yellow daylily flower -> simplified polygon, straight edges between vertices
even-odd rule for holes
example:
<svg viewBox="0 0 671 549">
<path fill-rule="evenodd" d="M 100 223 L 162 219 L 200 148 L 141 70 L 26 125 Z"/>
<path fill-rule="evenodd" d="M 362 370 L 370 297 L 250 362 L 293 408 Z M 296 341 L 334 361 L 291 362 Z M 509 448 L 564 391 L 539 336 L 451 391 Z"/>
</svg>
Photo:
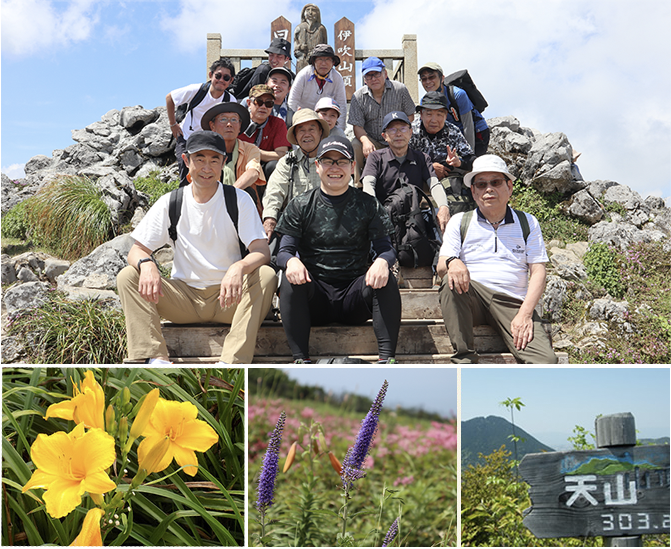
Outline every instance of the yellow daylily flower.
<svg viewBox="0 0 671 549">
<path fill-rule="evenodd" d="M 80 533 L 70 545 L 71 546 L 103 546 L 101 533 L 100 522 L 105 513 L 103 509 L 95 508 L 88 511 L 83 523 L 82 528 Z"/>
<path fill-rule="evenodd" d="M 159 389 L 154 389 L 144 396 L 144 400 L 132 424 L 130 432 L 131 438 L 136 439 L 144 432 L 150 420 L 156 405 L 160 397 Z"/>
<path fill-rule="evenodd" d="M 205 452 L 218 441 L 218 436 L 212 427 L 204 421 L 196 419 L 198 412 L 197 407 L 189 402 L 169 401 L 159 398 L 150 419 L 149 423 L 142 434 L 145 438 L 138 447 L 138 462 L 142 463 L 153 448 L 167 437 L 170 441 L 170 445 L 165 454 L 153 471 L 160 472 L 167 468 L 174 458 L 180 466 L 188 465 L 184 470 L 189 476 L 196 476 L 198 463 L 195 451 Z"/>
<path fill-rule="evenodd" d="M 85 433 L 84 423 L 80 423 L 69 434 L 62 431 L 49 435 L 39 434 L 31 449 L 31 458 L 37 468 L 28 482 L 23 488 L 22 492 L 35 488 L 47 489 L 43 496 L 47 511 L 53 518 L 60 518 L 68 514 L 80 504 L 82 495 L 87 492 L 91 494 L 102 494 L 115 489 L 116 485 L 105 472 L 116 459 L 114 438 L 100 429 L 92 429 Z"/>
<path fill-rule="evenodd" d="M 105 429 L 105 401 L 104 392 L 102 388 L 95 379 L 91 371 L 85 372 L 85 379 L 81 382 L 79 388 L 75 383 L 74 388 L 74 395 L 71 399 L 49 406 L 45 418 L 55 417 L 68 420 L 73 420 L 78 424 L 82 423 L 87 427 Z"/>
</svg>

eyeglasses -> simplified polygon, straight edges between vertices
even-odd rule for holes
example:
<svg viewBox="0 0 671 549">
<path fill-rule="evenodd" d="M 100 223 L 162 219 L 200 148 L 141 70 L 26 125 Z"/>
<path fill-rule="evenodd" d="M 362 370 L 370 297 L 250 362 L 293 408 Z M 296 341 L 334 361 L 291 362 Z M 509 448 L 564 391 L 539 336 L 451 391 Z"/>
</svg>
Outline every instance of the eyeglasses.
<svg viewBox="0 0 671 549">
<path fill-rule="evenodd" d="M 411 128 L 407 125 L 403 125 L 385 129 L 384 132 L 389 134 L 392 135 L 399 133 L 407 133 Z"/>
<path fill-rule="evenodd" d="M 225 125 L 228 125 L 229 123 L 233 125 L 234 124 L 240 123 L 240 118 L 236 116 L 228 118 L 226 117 L 220 117 L 216 119 L 216 121 Z"/>
<path fill-rule="evenodd" d="M 378 79 L 382 77 L 382 71 L 373 71 L 366 73 L 364 76 L 364 80 L 367 80 Z"/>
<path fill-rule="evenodd" d="M 328 158 L 319 159 L 320 164 L 326 168 L 329 168 L 333 166 L 342 167 L 346 167 L 351 164 L 351 160 L 344 158 L 342 158 L 335 160 Z"/>
<path fill-rule="evenodd" d="M 274 105 L 274 101 L 272 100 L 265 100 L 265 101 L 257 97 L 254 101 L 256 105 L 260 107 L 266 105 L 264 106 L 271 109 Z"/>
<path fill-rule="evenodd" d="M 479 190 L 484 190 L 489 187 L 498 188 L 507 181 L 503 179 L 496 179 L 491 181 L 477 181 L 472 183 L 473 186 Z"/>
<path fill-rule="evenodd" d="M 232 78 L 229 74 L 217 73 L 215 73 L 213 77 L 217 80 L 223 79 L 225 83 L 226 82 L 229 82 Z"/>
</svg>

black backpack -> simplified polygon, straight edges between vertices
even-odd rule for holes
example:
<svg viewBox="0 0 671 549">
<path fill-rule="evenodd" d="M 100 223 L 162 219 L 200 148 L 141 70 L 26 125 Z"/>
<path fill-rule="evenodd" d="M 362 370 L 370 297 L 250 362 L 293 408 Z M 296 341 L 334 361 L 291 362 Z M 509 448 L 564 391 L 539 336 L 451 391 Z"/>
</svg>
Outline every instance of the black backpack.
<svg viewBox="0 0 671 549">
<path fill-rule="evenodd" d="M 183 194 L 185 187 L 179 187 L 171 192 L 169 200 L 169 218 L 170 224 L 168 230 L 169 236 L 175 244 L 178 236 L 177 231 L 177 225 L 181 214 Z M 245 257 L 249 253 L 245 246 L 239 238 L 238 221 L 238 209 L 236 191 L 234 187 L 222 184 L 227 211 L 234 225 L 238 239 L 241 255 L 241 257 Z"/>
<path fill-rule="evenodd" d="M 202 102 L 209 90 L 211 82 L 209 81 L 202 84 L 194 97 L 188 103 L 184 103 L 178 106 L 176 110 L 175 117 L 177 123 L 181 123 L 185 119 L 186 115 Z M 226 102 L 230 101 L 231 94 L 226 90 L 222 97 L 222 102 Z M 193 131 L 192 127 L 188 128 Z"/>
<path fill-rule="evenodd" d="M 229 88 L 239 101 L 248 95 L 251 88 L 248 85 L 252 79 L 256 71 L 257 67 L 246 67 L 237 72 Z"/>
<path fill-rule="evenodd" d="M 455 86 L 464 90 L 473 104 L 475 109 L 481 113 L 487 108 L 488 104 L 482 93 L 478 90 L 467 69 L 464 69 L 453 73 L 445 77 L 443 82 L 447 89 L 448 100 L 451 106 L 451 110 L 455 120 L 460 121 L 459 112 L 454 93 Z"/>
<path fill-rule="evenodd" d="M 435 265 L 440 247 L 440 235 L 430 199 L 420 188 L 407 182 L 404 176 L 398 178 L 394 188 L 388 195 L 383 204 L 389 215 L 395 230 L 392 236 L 392 242 L 397 252 L 398 260 L 401 266 L 414 268 Z M 422 197 L 426 200 L 429 206 L 423 210 L 421 206 Z"/>
</svg>

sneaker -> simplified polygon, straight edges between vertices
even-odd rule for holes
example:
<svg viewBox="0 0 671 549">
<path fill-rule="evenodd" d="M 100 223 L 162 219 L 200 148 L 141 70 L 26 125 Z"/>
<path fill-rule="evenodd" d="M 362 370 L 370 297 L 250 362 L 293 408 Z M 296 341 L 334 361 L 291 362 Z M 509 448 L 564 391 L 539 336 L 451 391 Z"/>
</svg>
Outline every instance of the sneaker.
<svg viewBox="0 0 671 549">
<path fill-rule="evenodd" d="M 166 364 L 173 364 L 173 362 L 157 358 L 151 358 L 146 362 L 149 364 L 161 365 Z"/>
<path fill-rule="evenodd" d="M 398 363 L 396 359 L 393 357 L 389 357 L 391 358 L 383 359 L 379 359 L 377 362 L 377 364 L 396 364 Z"/>
<path fill-rule="evenodd" d="M 312 361 L 309 359 L 297 359 L 292 363 L 297 364 L 312 364 Z"/>
<path fill-rule="evenodd" d="M 229 363 L 223 361 L 219 361 L 215 363 L 214 366 L 220 366 L 229 365 Z"/>
</svg>

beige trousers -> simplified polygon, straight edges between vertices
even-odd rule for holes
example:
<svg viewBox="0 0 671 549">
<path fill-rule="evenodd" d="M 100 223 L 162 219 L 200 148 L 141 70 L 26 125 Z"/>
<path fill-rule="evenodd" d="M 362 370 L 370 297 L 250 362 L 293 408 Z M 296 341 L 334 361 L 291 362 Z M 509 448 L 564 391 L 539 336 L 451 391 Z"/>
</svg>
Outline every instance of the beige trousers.
<svg viewBox="0 0 671 549">
<path fill-rule="evenodd" d="M 162 283 L 163 295 L 157 304 L 149 302 L 141 297 L 138 290 L 139 273 L 135 267 L 127 266 L 117 276 L 117 287 L 125 315 L 128 344 L 128 359 L 137 360 L 169 355 L 161 329 L 161 318 L 180 324 L 199 323 L 221 323 L 230 324 L 231 328 L 225 339 L 220 360 L 231 364 L 238 363 L 249 364 L 253 359 L 258 329 L 270 309 L 277 282 L 274 270 L 266 264 L 244 277 L 241 303 L 223 310 L 219 303 L 220 285 L 213 286 L 203 289 L 196 289 L 179 280 L 163 279 Z"/>
</svg>

